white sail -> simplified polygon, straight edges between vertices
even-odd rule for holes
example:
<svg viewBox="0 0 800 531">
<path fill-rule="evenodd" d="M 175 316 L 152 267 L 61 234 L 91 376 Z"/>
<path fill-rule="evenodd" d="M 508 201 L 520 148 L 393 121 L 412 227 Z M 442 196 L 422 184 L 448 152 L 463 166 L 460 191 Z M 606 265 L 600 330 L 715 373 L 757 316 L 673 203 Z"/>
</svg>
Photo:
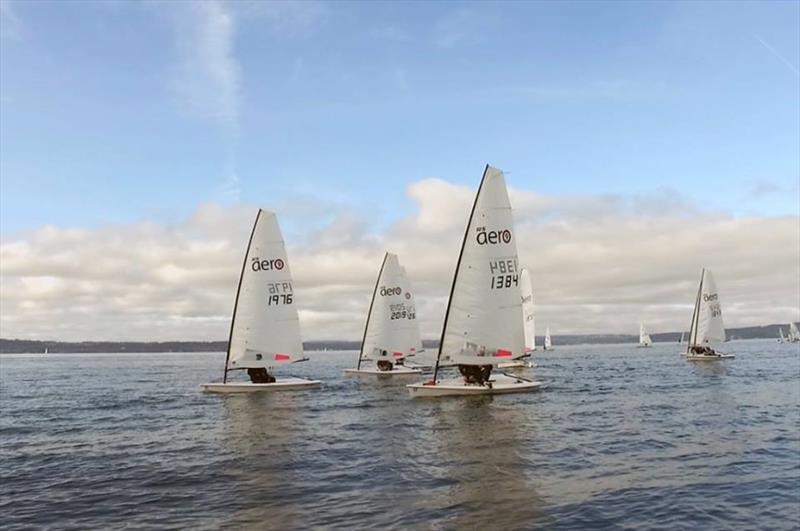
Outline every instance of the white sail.
<svg viewBox="0 0 800 531">
<path fill-rule="evenodd" d="M 524 330 L 525 352 L 536 351 L 535 334 L 535 320 L 533 296 L 533 291 L 530 276 L 528 269 L 523 268 L 520 273 L 519 280 L 522 304 Z"/>
<path fill-rule="evenodd" d="M 236 369 L 268 367 L 278 364 L 297 361 L 303 359 L 303 354 L 298 315 L 294 298 L 292 279 L 286 252 L 276 215 L 271 212 L 259 210 L 252 232 L 241 275 L 233 317 L 230 337 L 227 370 Z"/>
<path fill-rule="evenodd" d="M 640 334 L 639 345 L 645 347 L 652 346 L 652 341 L 649 335 L 646 331 L 643 323 L 640 323 Z"/>
<path fill-rule="evenodd" d="M 711 270 L 704 269 L 696 302 L 695 312 L 689 339 L 689 346 L 712 346 L 725 341 L 725 331 L 719 295 Z"/>
<path fill-rule="evenodd" d="M 791 342 L 800 342 L 800 331 L 794 322 L 789 323 L 788 340 Z"/>
<path fill-rule="evenodd" d="M 386 253 L 371 301 L 362 347 L 361 358 L 368 357 L 376 361 L 385 360 L 393 362 L 422 350 L 422 348 L 413 292 L 405 270 L 399 263 L 397 255 L 390 253 Z"/>
<path fill-rule="evenodd" d="M 546 328 L 545 336 L 544 341 L 544 349 L 547 350 L 552 348 L 552 343 L 550 333 L 549 324 Z"/>
<path fill-rule="evenodd" d="M 684 333 L 682 330 L 678 343 L 683 343 L 684 339 Z"/>
<path fill-rule="evenodd" d="M 470 365 L 497 364 L 519 356 L 525 352 L 522 307 L 518 283 L 519 268 L 512 213 L 503 173 L 487 165 L 472 210 L 455 273 L 444 324 L 439 361 Z"/>
<path fill-rule="evenodd" d="M 786 339 L 781 328 L 779 328 L 779 342 L 783 343 Z"/>
</svg>

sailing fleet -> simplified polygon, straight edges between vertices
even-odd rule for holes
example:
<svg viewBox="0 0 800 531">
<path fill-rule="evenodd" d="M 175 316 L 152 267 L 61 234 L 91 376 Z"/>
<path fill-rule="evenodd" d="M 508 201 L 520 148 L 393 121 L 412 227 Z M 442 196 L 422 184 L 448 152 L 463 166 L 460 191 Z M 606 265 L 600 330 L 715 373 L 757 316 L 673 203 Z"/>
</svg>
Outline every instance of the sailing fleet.
<svg viewBox="0 0 800 531">
<path fill-rule="evenodd" d="M 529 357 L 536 349 L 534 302 L 530 271 L 520 266 L 511 206 L 503 172 L 487 164 L 470 213 L 451 284 L 441 335 L 430 377 L 406 386 L 412 398 L 519 393 L 537 391 L 545 385 L 531 377 L 505 371 L 536 367 Z M 237 288 L 222 381 L 199 386 L 208 393 L 232 393 L 307 389 L 321 386 L 318 380 L 272 374 L 286 367 L 307 360 L 303 352 L 300 326 L 287 253 L 275 213 L 259 209 L 251 231 Z M 420 377 L 431 368 L 409 361 L 423 350 L 412 285 L 397 255 L 387 251 L 380 266 L 366 316 L 362 341 L 354 368 L 344 370 L 345 375 L 365 377 Z M 735 357 L 718 349 L 726 339 L 719 294 L 711 270 L 702 270 L 683 358 L 692 361 L 716 361 Z M 793 322 L 786 337 L 781 329 L 779 341 L 800 342 L 800 333 Z M 649 348 L 653 343 L 642 322 L 640 326 L 638 347 Z M 547 351 L 554 349 L 548 324 L 542 348 Z M 240 378 L 229 382 L 229 374 L 247 372 L 250 382 Z"/>
</svg>

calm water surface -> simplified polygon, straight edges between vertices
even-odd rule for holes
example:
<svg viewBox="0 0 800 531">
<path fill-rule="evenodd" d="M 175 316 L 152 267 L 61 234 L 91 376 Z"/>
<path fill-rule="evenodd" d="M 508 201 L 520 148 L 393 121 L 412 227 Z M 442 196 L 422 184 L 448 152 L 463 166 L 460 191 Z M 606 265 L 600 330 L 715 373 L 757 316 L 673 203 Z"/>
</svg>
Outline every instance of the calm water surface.
<svg viewBox="0 0 800 531">
<path fill-rule="evenodd" d="M 639 350 L 631 346 L 573 346 L 538 354 L 535 375 L 550 386 L 537 394 L 419 400 L 410 400 L 401 380 L 373 380 L 343 377 L 340 370 L 353 364 L 356 353 L 311 353 L 311 362 L 288 367 L 280 373 L 322 378 L 323 388 L 304 392 L 221 397 L 199 393 L 196 385 L 220 378 L 224 354 L 0 356 L 0 512 L 3 529 L 221 528 L 502 529 L 797 529 L 800 525 L 800 346 L 764 341 L 732 342 L 725 347 L 738 358 L 722 363 L 692 364 L 679 358 L 675 344 Z"/>
</svg>

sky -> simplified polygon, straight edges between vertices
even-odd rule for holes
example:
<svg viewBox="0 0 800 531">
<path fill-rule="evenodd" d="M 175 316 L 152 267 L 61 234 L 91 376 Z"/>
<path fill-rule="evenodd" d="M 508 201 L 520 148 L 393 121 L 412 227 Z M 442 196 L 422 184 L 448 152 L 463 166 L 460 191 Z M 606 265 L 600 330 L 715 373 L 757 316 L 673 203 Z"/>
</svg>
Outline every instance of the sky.
<svg viewBox="0 0 800 531">
<path fill-rule="evenodd" d="M 375 276 L 385 250 L 398 252 L 417 289 L 424 337 L 437 337 L 470 203 L 486 162 L 505 170 L 518 227 L 521 262 L 532 269 L 539 322 L 557 333 L 636 333 L 641 319 L 653 333 L 687 328 L 701 266 L 714 269 L 729 327 L 800 320 L 800 7 L 798 2 L 283 2 L 63 2 L 0 0 L 0 337 L 76 340 L 224 339 L 245 243 L 258 206 L 278 212 L 297 284 L 304 339 L 359 338 Z"/>
</svg>

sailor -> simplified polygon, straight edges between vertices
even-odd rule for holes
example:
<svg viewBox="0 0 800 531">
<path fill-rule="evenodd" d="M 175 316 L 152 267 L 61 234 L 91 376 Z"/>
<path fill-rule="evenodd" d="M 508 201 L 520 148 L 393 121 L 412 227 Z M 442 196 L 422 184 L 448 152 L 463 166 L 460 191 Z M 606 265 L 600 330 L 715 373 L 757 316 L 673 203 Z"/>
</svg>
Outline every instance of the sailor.
<svg viewBox="0 0 800 531">
<path fill-rule="evenodd" d="M 492 365 L 465 365 L 459 364 L 458 367 L 459 371 L 464 378 L 465 384 L 485 385 L 489 380 L 492 369 Z"/>
<path fill-rule="evenodd" d="M 252 383 L 262 384 L 265 383 L 273 383 L 276 381 L 275 377 L 270 374 L 269 373 L 266 368 L 262 367 L 257 368 L 248 368 L 247 371 Z"/>
<path fill-rule="evenodd" d="M 380 371 L 390 371 L 394 368 L 391 362 L 387 360 L 383 359 L 377 361 L 377 366 Z"/>
</svg>

